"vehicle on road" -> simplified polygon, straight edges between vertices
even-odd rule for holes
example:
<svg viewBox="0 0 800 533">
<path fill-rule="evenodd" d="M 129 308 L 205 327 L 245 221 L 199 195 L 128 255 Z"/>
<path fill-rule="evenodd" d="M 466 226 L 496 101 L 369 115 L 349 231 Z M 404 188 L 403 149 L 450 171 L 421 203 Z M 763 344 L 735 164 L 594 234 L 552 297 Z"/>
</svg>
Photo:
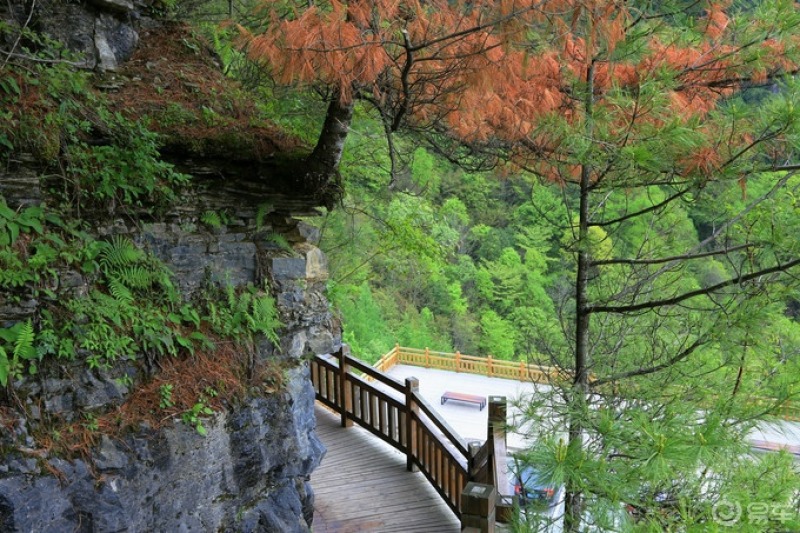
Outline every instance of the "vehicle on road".
<svg viewBox="0 0 800 533">
<path fill-rule="evenodd" d="M 509 463 L 509 476 L 514 488 L 514 493 L 518 498 L 520 507 L 525 508 L 530 506 L 541 507 L 539 508 L 549 507 L 557 503 L 556 494 L 560 492 L 556 486 L 547 482 L 539 471 L 533 466 L 524 464 L 514 458 Z"/>
</svg>

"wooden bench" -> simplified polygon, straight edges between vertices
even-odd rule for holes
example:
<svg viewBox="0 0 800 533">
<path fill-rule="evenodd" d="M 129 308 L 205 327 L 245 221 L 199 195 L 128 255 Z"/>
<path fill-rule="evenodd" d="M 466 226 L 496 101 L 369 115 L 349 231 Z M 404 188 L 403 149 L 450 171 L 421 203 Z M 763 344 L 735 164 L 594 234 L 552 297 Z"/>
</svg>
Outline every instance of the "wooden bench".
<svg viewBox="0 0 800 533">
<path fill-rule="evenodd" d="M 486 398 L 482 396 L 446 391 L 441 397 L 441 404 L 444 405 L 449 400 L 479 404 L 479 410 L 481 410 L 486 406 Z"/>
</svg>

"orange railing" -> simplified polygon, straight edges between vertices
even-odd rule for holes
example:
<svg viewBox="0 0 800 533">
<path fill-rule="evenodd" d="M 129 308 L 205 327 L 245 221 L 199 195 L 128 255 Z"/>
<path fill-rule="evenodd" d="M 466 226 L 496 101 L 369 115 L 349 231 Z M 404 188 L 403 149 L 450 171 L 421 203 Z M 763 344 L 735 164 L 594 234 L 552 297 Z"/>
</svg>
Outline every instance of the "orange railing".
<svg viewBox="0 0 800 533">
<path fill-rule="evenodd" d="M 550 383 L 565 376 L 555 368 L 538 365 L 534 365 L 521 361 L 511 361 L 496 359 L 491 356 L 483 357 L 434 351 L 427 348 L 423 349 L 396 346 L 382 357 L 372 367 L 384 373 L 397 364 L 404 364 L 429 368 L 483 375 L 493 377 L 541 383 Z"/>
<path fill-rule="evenodd" d="M 482 357 L 429 350 L 396 346 L 377 361 L 372 367 L 382 372 L 386 372 L 396 365 L 401 364 L 488 376 L 493 377 L 535 382 L 542 384 L 551 384 L 556 380 L 566 379 L 566 375 L 552 367 L 528 364 L 521 361 L 511 361 L 496 359 L 490 356 Z M 753 402 L 763 406 L 773 415 L 788 421 L 800 421 L 800 404 L 790 401 L 784 401 L 779 404 L 775 400 L 767 398 L 752 398 Z"/>
</svg>

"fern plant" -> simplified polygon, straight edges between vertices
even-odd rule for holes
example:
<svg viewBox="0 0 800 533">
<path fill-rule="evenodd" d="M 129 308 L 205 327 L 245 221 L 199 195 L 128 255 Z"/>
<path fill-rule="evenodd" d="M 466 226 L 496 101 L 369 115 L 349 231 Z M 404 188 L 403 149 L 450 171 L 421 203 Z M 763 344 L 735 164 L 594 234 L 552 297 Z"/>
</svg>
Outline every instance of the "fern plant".
<svg viewBox="0 0 800 533">
<path fill-rule="evenodd" d="M 266 294 L 262 293 L 255 295 L 252 300 L 250 312 L 246 317 L 250 329 L 265 336 L 275 345 L 279 345 L 279 338 L 277 334 L 277 329 L 282 325 L 279 320 L 278 312 L 273 298 Z"/>
<path fill-rule="evenodd" d="M 259 230 L 263 228 L 266 216 L 275 211 L 273 204 L 269 203 L 263 203 L 258 206 L 256 217 L 256 228 Z"/>
<path fill-rule="evenodd" d="M 25 322 L 20 322 L 10 328 L 0 328 L 0 340 L 5 341 L 5 345 L 0 343 L 0 385 L 6 386 L 10 377 L 21 375 L 23 362 L 30 362 L 29 370 L 32 375 L 36 372 L 36 363 L 39 357 L 37 351 L 34 347 L 35 335 L 32 324 L 29 320 Z"/>
<path fill-rule="evenodd" d="M 136 247 L 133 242 L 122 236 L 116 235 L 109 241 L 100 243 L 99 248 L 98 261 L 103 269 L 106 273 L 117 271 L 122 268 L 131 265 L 140 261 L 144 256 L 143 252 Z"/>
<path fill-rule="evenodd" d="M 200 221 L 212 229 L 218 229 L 228 222 L 227 214 L 223 212 L 219 213 L 214 211 L 208 210 L 203 213 L 200 218 Z"/>
<path fill-rule="evenodd" d="M 288 252 L 292 252 L 292 248 L 287 239 L 283 235 L 276 233 L 271 233 L 264 238 L 265 242 L 271 243 L 280 249 Z"/>
<path fill-rule="evenodd" d="M 255 334 L 262 334 L 275 345 L 280 341 L 277 332 L 282 325 L 280 321 L 274 299 L 268 294 L 250 285 L 239 292 L 231 285 L 226 285 L 222 299 L 208 294 L 205 301 L 208 314 L 205 318 L 210 324 L 215 332 L 223 336 L 237 338 L 251 342 Z"/>
<path fill-rule="evenodd" d="M 152 258 L 136 247 L 133 242 L 123 236 L 114 236 L 111 241 L 102 242 L 98 246 L 97 261 L 106 279 L 106 284 L 110 293 L 119 300 L 128 303 L 133 302 L 137 294 L 143 293 L 152 289 L 159 289 L 162 295 L 166 295 L 168 301 L 175 301 L 177 296 L 168 271 L 164 265 Z"/>
</svg>

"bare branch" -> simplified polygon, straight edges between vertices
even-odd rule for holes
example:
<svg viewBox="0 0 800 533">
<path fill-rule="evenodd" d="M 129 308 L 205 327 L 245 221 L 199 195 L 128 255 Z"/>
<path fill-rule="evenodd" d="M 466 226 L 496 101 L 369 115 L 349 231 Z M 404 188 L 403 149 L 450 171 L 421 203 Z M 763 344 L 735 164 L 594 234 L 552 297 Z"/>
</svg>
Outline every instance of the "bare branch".
<svg viewBox="0 0 800 533">
<path fill-rule="evenodd" d="M 412 47 L 408 33 L 405 29 L 402 32 L 406 54 L 406 61 L 401 72 L 400 79 L 402 90 L 402 99 L 390 127 L 390 132 L 396 132 L 400 125 L 403 117 L 407 110 L 408 102 L 410 98 L 409 75 L 414 62 Z"/>
<path fill-rule="evenodd" d="M 11 50 L 7 52 L 6 51 L 7 55 L 3 63 L 3 69 L 6 67 L 9 61 L 13 57 L 22 57 L 14 53 L 21 40 L 25 29 L 27 28 L 30 23 L 34 13 L 36 4 L 35 0 L 31 1 L 31 5 L 27 19 L 22 27 L 19 32 L 15 41 L 12 46 Z"/>
<path fill-rule="evenodd" d="M 800 264 L 800 258 L 796 258 L 784 264 L 778 264 L 771 267 L 735 277 L 705 288 L 691 291 L 665 299 L 643 302 L 636 304 L 612 306 L 587 306 L 584 311 L 588 313 L 624 313 L 640 311 L 667 306 L 675 305 L 689 299 L 699 296 L 707 295 L 721 289 L 731 286 L 737 285 L 769 274 L 786 271 Z"/>
<path fill-rule="evenodd" d="M 633 265 L 646 265 L 659 264 L 669 262 L 689 260 L 707 257 L 717 255 L 723 255 L 755 246 L 754 244 L 749 243 L 720 250 L 716 250 L 694 254 L 687 254 L 662 258 L 650 259 L 613 259 L 592 261 L 592 266 L 598 266 L 618 264 Z"/>
<path fill-rule="evenodd" d="M 793 171 L 788 173 L 778 180 L 772 188 L 764 194 L 753 201 L 735 216 L 730 219 L 714 231 L 711 235 L 688 250 L 686 254 L 692 254 L 713 242 L 725 231 L 730 227 L 735 224 L 756 207 L 776 194 L 788 181 L 797 171 Z M 655 279 L 659 276 L 668 271 L 674 266 L 675 261 L 665 264 L 662 268 L 640 280 L 634 285 L 625 289 L 613 297 L 619 298 L 633 291 L 638 291 L 641 286 Z"/>
<path fill-rule="evenodd" d="M 667 361 L 661 364 L 620 373 L 604 378 L 594 380 L 590 382 L 590 387 L 594 388 L 623 379 L 633 377 L 642 376 L 655 373 L 670 367 L 686 358 L 706 342 L 705 336 L 701 336 L 692 343 L 689 347 L 675 355 Z"/>
<path fill-rule="evenodd" d="M 661 208 L 667 205 L 673 201 L 681 197 L 692 190 L 691 188 L 686 188 L 676 193 L 659 203 L 639 211 L 627 214 L 612 220 L 599 222 L 590 222 L 588 226 L 593 226 L 602 227 L 620 223 L 626 220 L 640 216 L 650 212 L 656 211 Z"/>
</svg>

